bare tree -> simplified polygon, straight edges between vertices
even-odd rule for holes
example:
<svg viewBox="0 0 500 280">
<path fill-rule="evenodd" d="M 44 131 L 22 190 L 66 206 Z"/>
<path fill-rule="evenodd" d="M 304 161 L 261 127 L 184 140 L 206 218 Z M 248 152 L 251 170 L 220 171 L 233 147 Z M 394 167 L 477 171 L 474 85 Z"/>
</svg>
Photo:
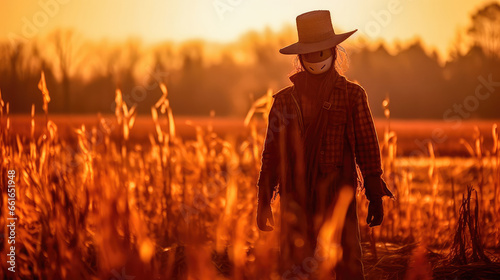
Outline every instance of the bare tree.
<svg viewBox="0 0 500 280">
<path fill-rule="evenodd" d="M 52 39 L 54 46 L 56 55 L 58 59 L 58 66 L 60 73 L 63 92 L 63 104 L 64 108 L 63 111 L 68 112 L 70 111 L 70 82 L 72 71 L 76 64 L 78 59 L 77 55 L 78 51 L 77 38 L 76 33 L 72 30 L 64 30 L 60 29 L 52 33 L 50 37 Z"/>
<path fill-rule="evenodd" d="M 468 31 L 472 38 L 474 44 L 480 47 L 486 55 L 500 58 L 500 3 L 491 3 L 480 9 L 476 13 L 471 16 L 472 24 Z"/>
<path fill-rule="evenodd" d="M 183 59 L 183 66 L 184 70 L 191 71 L 189 70 L 200 68 L 203 66 L 204 60 L 204 42 L 199 40 L 193 40 L 185 42 L 182 46 L 180 50 L 180 54 Z"/>
<path fill-rule="evenodd" d="M 137 38 L 129 38 L 126 42 L 124 48 L 125 53 L 123 59 L 124 59 L 123 66 L 121 70 L 121 75 L 124 80 L 128 80 L 130 84 L 134 84 L 135 82 L 134 72 L 141 58 L 142 44 L 141 40 Z"/>
<path fill-rule="evenodd" d="M 22 58 L 23 50 L 26 47 L 24 43 L 17 43 L 19 44 L 11 45 L 10 54 L 9 59 L 10 57 L 10 61 L 11 81 L 11 89 L 14 93 L 17 92 L 18 88 L 17 89 L 19 78 L 22 74 L 21 66 L 22 64 L 23 56 Z"/>
</svg>

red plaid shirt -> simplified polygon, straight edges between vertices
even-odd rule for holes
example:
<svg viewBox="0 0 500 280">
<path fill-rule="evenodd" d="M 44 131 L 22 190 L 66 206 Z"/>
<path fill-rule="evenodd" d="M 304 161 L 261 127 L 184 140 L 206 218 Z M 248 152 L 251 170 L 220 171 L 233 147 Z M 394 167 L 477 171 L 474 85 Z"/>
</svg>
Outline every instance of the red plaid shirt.
<svg viewBox="0 0 500 280">
<path fill-rule="evenodd" d="M 339 76 L 335 84 L 335 90 L 331 107 L 328 111 L 328 120 L 327 129 L 323 134 L 320 156 L 320 168 L 326 172 L 343 165 L 343 157 L 344 145 L 349 144 L 353 151 L 353 158 L 359 167 L 364 178 L 371 177 L 380 177 L 382 173 L 379 143 L 367 97 L 365 90 L 359 85 L 348 80 L 343 76 Z M 262 163 L 258 186 L 272 189 L 278 182 L 278 168 L 280 160 L 280 133 L 283 129 L 304 131 L 300 102 L 293 86 L 288 86 L 273 95 L 274 101 L 269 114 L 268 127 L 262 155 Z M 372 186 L 373 190 L 366 191 L 378 196 L 388 195 L 392 196 L 389 190 L 380 189 Z M 349 143 L 344 142 L 346 132 Z"/>
</svg>

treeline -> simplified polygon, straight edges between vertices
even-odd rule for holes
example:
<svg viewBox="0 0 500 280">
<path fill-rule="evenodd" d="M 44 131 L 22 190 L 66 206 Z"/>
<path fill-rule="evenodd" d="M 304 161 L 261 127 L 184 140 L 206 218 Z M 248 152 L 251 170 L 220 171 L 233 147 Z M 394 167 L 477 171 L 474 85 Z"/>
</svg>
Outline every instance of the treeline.
<svg viewBox="0 0 500 280">
<path fill-rule="evenodd" d="M 406 48 L 395 55 L 390 55 L 383 46 L 371 51 L 364 49 L 360 52 L 352 55 L 349 76 L 359 81 L 367 91 L 370 100 L 371 108 L 375 116 L 383 116 L 382 100 L 388 97 L 391 116 L 397 118 L 418 118 L 451 120 L 477 118 L 500 118 L 500 60 L 496 57 L 489 57 L 477 46 L 470 48 L 467 52 L 456 57 L 441 67 L 436 57 L 427 55 L 418 42 Z"/>
<path fill-rule="evenodd" d="M 139 113 L 149 114 L 151 107 L 161 95 L 159 83 L 166 83 L 171 104 L 175 115 L 208 115 L 212 110 L 219 116 L 244 116 L 256 98 L 266 93 L 268 88 L 276 90 L 289 84 L 288 76 L 294 71 L 294 58 L 279 54 L 278 49 L 296 40 L 295 27 L 289 26 L 276 33 L 268 29 L 261 32 L 249 32 L 232 44 L 218 44 L 195 40 L 181 43 L 167 42 L 152 46 L 145 45 L 137 38 L 118 43 L 109 41 L 93 42 L 82 39 L 74 30 L 58 30 L 47 37 L 29 41 L 19 40 L 0 43 L 0 88 L 4 100 L 10 104 L 10 111 L 14 113 L 29 113 L 32 103 L 41 108 L 42 96 L 37 88 L 40 72 L 44 71 L 52 99 L 49 105 L 50 113 L 113 113 L 115 90 L 120 89 L 128 106 L 136 105 Z M 421 42 L 417 41 L 404 47 L 396 47 L 383 42 L 376 45 L 355 39 L 346 47 L 349 58 L 349 68 L 346 74 L 350 79 L 359 81 L 367 90 L 374 115 L 383 117 L 382 100 L 388 97 L 390 101 L 391 116 L 395 118 L 437 118 L 441 119 L 500 118 L 500 5 L 494 3 L 485 6 L 472 15 L 469 28 L 458 35 L 449 54 L 450 59 L 443 65 L 436 54 L 428 52 Z"/>
</svg>

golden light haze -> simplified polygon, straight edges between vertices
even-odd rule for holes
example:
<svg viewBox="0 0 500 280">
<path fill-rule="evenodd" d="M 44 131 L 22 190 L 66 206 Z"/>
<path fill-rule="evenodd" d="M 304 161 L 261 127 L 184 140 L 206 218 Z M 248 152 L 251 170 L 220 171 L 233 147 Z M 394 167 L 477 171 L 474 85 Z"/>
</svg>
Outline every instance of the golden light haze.
<svg viewBox="0 0 500 280">
<path fill-rule="evenodd" d="M 459 28 L 467 28 L 470 16 L 479 5 L 492 1 L 476 0 L 386 0 L 368 1 L 356 0 L 348 1 L 250 0 L 224 0 L 170 1 L 151 0 L 147 1 L 93 0 L 84 1 L 70 0 L 40 0 L 38 1 L 4 1 L 0 13 L 3 23 L 0 27 L 0 38 L 7 38 L 16 36 L 29 39 L 46 34 L 56 28 L 73 28 L 92 39 L 108 38 L 113 39 L 123 39 L 131 36 L 141 38 L 147 42 L 156 42 L 166 40 L 179 41 L 194 38 L 225 42 L 235 40 L 242 34 L 250 29 L 263 29 L 266 25 L 276 30 L 287 24 L 295 25 L 295 18 L 298 14 L 315 9 L 327 9 L 331 11 L 335 29 L 342 31 L 359 29 L 356 36 L 365 35 L 369 40 L 404 41 L 420 37 L 426 46 L 437 49 L 441 54 L 446 53 Z"/>
</svg>

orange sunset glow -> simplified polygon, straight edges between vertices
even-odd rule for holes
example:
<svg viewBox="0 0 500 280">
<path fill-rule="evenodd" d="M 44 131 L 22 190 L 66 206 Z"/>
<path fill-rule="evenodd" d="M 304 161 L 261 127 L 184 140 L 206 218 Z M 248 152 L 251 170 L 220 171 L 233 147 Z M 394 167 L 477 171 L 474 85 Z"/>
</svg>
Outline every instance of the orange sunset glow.
<svg viewBox="0 0 500 280">
<path fill-rule="evenodd" d="M 294 25 L 296 15 L 307 10 L 320 9 L 327 9 L 331 11 L 335 26 L 341 30 L 360 29 L 359 37 L 363 35 L 375 40 L 381 39 L 391 42 L 395 40 L 403 41 L 419 37 L 429 46 L 444 54 L 450 46 L 458 30 L 467 26 L 469 15 L 482 4 L 489 2 L 482 0 L 438 1 L 424 0 L 414 1 L 410 0 L 354 1 L 252 1 L 240 0 L 236 1 L 216 0 L 197 1 L 194 5 L 189 1 L 166 1 L 158 0 L 138 2 L 134 1 L 96 1 L 46 0 L 48 1 L 32 1 L 19 5 L 11 1 L 4 3 L 1 13 L 4 23 L 0 28 L 0 36 L 4 38 L 12 34 L 29 37 L 35 33 L 42 35 L 47 34 L 56 28 L 74 28 L 90 39 L 109 38 L 119 40 L 132 36 L 139 37 L 149 42 L 160 42 L 166 40 L 182 41 L 188 39 L 198 38 L 211 41 L 228 42 L 235 40 L 247 30 L 261 30 L 267 26 L 276 30 L 281 28 L 286 24 Z"/>
<path fill-rule="evenodd" d="M 149 0 L 145 1 L 93 0 L 41 0 L 33 1 L 2 1 L 0 12 L 0 214 L 0 279 L 126 279 L 219 280 L 344 279 L 355 280 L 500 279 L 500 1 L 484 0 L 334 0 Z"/>
</svg>

